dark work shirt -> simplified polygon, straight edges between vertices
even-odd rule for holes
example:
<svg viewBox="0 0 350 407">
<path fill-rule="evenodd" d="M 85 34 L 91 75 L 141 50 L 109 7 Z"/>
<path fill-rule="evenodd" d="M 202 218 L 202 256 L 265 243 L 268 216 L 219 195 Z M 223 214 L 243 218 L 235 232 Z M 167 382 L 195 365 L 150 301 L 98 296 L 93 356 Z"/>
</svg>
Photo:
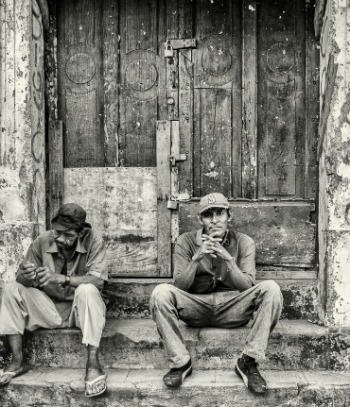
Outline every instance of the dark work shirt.
<svg viewBox="0 0 350 407">
<path fill-rule="evenodd" d="M 219 258 L 213 258 L 208 254 L 199 262 L 197 268 L 194 280 L 192 284 L 186 291 L 194 293 L 209 293 L 214 291 L 229 290 L 237 290 L 237 287 L 225 285 L 221 280 L 221 276 L 231 272 L 226 261 Z M 237 266 L 254 286 L 256 273 L 255 264 L 255 245 L 253 239 L 243 233 L 232 231 L 228 231 L 225 244 L 223 243 L 224 248 L 235 258 Z M 175 249 L 175 261 L 174 284 L 176 287 L 177 278 L 196 263 L 191 259 L 202 244 L 202 230 L 187 232 L 183 234 L 178 238 Z"/>
</svg>

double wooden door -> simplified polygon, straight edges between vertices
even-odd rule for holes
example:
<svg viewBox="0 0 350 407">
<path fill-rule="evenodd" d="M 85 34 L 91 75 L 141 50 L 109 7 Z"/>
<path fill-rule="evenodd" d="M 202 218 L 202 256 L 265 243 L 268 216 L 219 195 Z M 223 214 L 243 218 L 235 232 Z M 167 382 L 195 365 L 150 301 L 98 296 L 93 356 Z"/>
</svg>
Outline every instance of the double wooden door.
<svg viewBox="0 0 350 407">
<path fill-rule="evenodd" d="M 195 206 L 200 196 L 218 190 L 232 199 L 234 227 L 251 235 L 257 242 L 257 261 L 259 266 L 286 269 L 313 269 L 315 261 L 315 230 L 312 218 L 317 182 L 315 149 L 317 125 L 318 77 L 317 52 L 312 33 L 312 5 L 301 0 L 286 3 L 281 0 L 248 1 L 176 0 L 159 1 L 125 0 L 63 0 L 57 6 L 59 115 L 63 123 L 64 151 L 64 201 L 76 201 L 87 208 L 92 224 L 103 234 L 108 246 L 109 268 L 112 275 L 145 276 L 171 276 L 171 248 L 178 234 L 197 226 Z"/>
</svg>

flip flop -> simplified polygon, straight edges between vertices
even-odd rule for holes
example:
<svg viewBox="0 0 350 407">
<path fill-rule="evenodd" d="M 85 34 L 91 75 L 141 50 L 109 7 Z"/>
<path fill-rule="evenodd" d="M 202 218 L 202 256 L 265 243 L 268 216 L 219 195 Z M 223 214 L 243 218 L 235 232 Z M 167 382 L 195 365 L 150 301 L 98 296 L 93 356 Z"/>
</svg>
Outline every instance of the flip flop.
<svg viewBox="0 0 350 407">
<path fill-rule="evenodd" d="M 106 383 L 106 379 L 107 375 L 105 374 L 103 374 L 94 379 L 90 381 L 85 381 L 85 396 L 88 397 L 94 397 L 100 395 L 105 392 L 107 387 Z M 92 387 L 99 382 L 103 382 L 103 387 L 100 391 L 94 392 L 92 391 Z"/>
<path fill-rule="evenodd" d="M 5 385 L 9 383 L 14 378 L 20 376 L 20 375 L 25 373 L 28 371 L 28 367 L 26 366 L 22 366 L 22 367 L 15 371 L 4 371 L 2 370 L 0 374 L 0 379 L 1 379 L 6 376 L 9 376 L 9 380 L 5 381 L 0 381 L 0 387 Z"/>
</svg>

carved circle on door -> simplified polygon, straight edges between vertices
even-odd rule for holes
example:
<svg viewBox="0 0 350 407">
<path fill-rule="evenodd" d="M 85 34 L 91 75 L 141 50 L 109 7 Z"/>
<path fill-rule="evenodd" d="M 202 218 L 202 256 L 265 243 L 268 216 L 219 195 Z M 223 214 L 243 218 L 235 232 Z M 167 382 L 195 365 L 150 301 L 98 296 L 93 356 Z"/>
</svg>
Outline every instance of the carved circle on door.
<svg viewBox="0 0 350 407">
<path fill-rule="evenodd" d="M 95 75 L 96 69 L 95 63 L 92 58 L 88 55 L 84 53 L 78 53 L 69 57 L 66 63 L 66 73 L 68 78 L 73 82 L 77 84 L 83 84 L 88 82 L 92 80 Z"/>
<path fill-rule="evenodd" d="M 202 85 L 216 85 L 220 86 L 232 81 L 232 70 L 234 66 L 234 59 L 235 61 L 234 50 L 232 44 L 232 38 L 224 35 L 211 35 L 198 41 L 198 48 L 194 50 L 195 56 L 199 64 L 197 74 L 199 75 L 199 79 Z"/>
<path fill-rule="evenodd" d="M 155 66 L 151 63 L 150 64 L 147 60 L 143 61 L 135 61 L 130 63 L 127 68 L 126 73 L 126 81 L 129 86 L 134 90 L 143 92 L 153 87 L 157 79 L 157 70 Z"/>
<path fill-rule="evenodd" d="M 140 100 L 145 100 L 153 98 L 157 95 L 158 88 L 157 84 L 158 80 L 158 73 L 159 57 L 154 52 L 147 50 L 133 50 L 126 55 L 124 85 L 126 92 L 131 97 Z"/>
<path fill-rule="evenodd" d="M 267 54 L 267 64 L 270 70 L 275 73 L 283 75 L 284 74 L 292 69 L 295 63 L 294 58 L 294 48 L 292 43 L 285 43 L 279 42 L 274 44 L 268 49 Z"/>
<path fill-rule="evenodd" d="M 210 76 L 218 77 L 223 75 L 231 68 L 232 62 L 232 57 L 229 50 L 219 45 L 213 44 L 207 46 L 206 50 L 202 53 L 202 62 L 203 70 L 207 72 Z"/>
</svg>

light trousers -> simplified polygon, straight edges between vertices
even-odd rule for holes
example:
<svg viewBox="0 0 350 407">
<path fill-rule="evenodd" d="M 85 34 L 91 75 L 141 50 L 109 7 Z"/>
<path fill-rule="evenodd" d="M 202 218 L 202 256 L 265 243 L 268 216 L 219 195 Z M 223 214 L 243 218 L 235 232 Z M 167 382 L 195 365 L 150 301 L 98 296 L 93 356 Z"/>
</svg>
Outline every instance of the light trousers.
<svg viewBox="0 0 350 407">
<path fill-rule="evenodd" d="M 264 359 L 270 333 L 276 325 L 281 314 L 283 301 L 279 286 L 273 281 L 268 280 L 260 283 L 243 292 L 231 291 L 215 292 L 208 294 L 192 294 L 179 289 L 169 284 L 159 284 L 153 291 L 150 302 L 152 317 L 155 322 L 168 354 L 169 360 L 172 368 L 183 367 L 190 359 L 190 355 L 185 345 L 179 326 L 179 319 L 194 327 L 211 327 L 233 328 L 248 324 L 249 320 L 254 320 L 241 352 L 259 361 Z"/>
<path fill-rule="evenodd" d="M 26 287 L 19 283 L 15 282 L 4 283 L 2 301 L 0 312 L 0 335 L 23 334 L 25 330 L 33 331 L 39 328 L 56 329 L 54 328 L 76 327 L 80 328 L 82 332 L 82 343 L 87 346 L 88 345 L 99 347 L 100 341 L 105 323 L 105 318 L 106 308 L 99 291 L 93 284 L 81 284 L 76 288 L 74 300 L 61 305 L 71 307 L 69 315 L 67 319 L 63 320 L 57 308 L 61 303 L 55 304 L 46 293 L 36 288 Z"/>
</svg>

